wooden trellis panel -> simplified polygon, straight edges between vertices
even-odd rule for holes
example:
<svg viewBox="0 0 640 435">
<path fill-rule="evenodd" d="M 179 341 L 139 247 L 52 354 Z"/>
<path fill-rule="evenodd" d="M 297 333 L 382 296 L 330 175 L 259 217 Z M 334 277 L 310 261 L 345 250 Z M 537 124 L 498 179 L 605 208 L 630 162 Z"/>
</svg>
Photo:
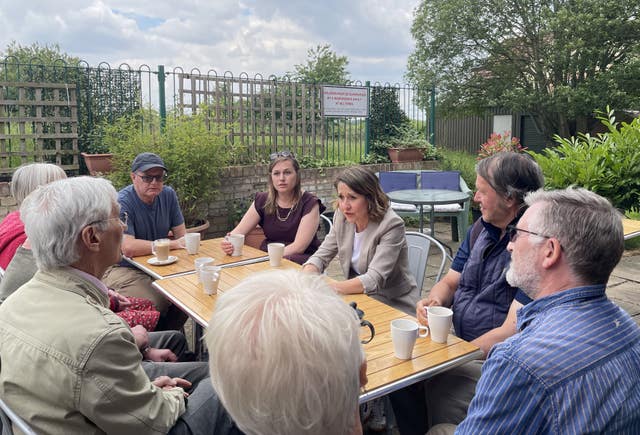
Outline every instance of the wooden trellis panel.
<svg viewBox="0 0 640 435">
<path fill-rule="evenodd" d="M 66 170 L 78 170 L 78 114 L 75 84 L 11 82 L 0 82 L 0 174 L 11 173 L 15 167 L 25 163 L 38 162 L 54 163 Z"/>
<path fill-rule="evenodd" d="M 217 128 L 232 128 L 232 140 L 238 141 L 247 147 L 247 153 L 251 155 L 267 155 L 272 150 L 291 149 L 303 155 L 322 155 L 326 140 L 324 122 L 321 113 L 320 86 L 285 81 L 281 82 L 247 77 L 208 76 L 189 74 L 178 74 L 178 107 L 181 113 L 197 113 L 201 104 L 206 103 L 210 119 Z"/>
</svg>

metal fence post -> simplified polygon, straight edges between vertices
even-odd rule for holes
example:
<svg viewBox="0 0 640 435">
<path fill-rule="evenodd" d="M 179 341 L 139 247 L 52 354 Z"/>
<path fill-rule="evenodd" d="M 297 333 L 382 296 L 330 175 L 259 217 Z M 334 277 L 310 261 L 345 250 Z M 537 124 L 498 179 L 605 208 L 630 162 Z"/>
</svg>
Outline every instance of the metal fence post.
<svg viewBox="0 0 640 435">
<path fill-rule="evenodd" d="M 165 90 L 165 74 L 164 65 L 158 65 L 158 78 L 159 94 L 158 92 L 159 100 L 159 107 L 160 123 L 161 131 L 165 131 L 164 130 L 166 123 L 166 113 Z"/>
<path fill-rule="evenodd" d="M 369 155 L 370 143 L 370 126 L 371 106 L 370 83 L 371 82 L 366 80 L 365 85 L 367 88 L 367 103 L 368 111 L 367 116 L 365 120 L 365 156 Z"/>
<path fill-rule="evenodd" d="M 432 85 L 430 99 L 430 111 L 429 134 L 429 142 L 435 146 L 435 142 L 436 138 L 435 133 L 435 126 L 436 118 L 435 114 L 436 104 L 435 96 L 436 92 L 435 89 L 435 85 Z"/>
</svg>

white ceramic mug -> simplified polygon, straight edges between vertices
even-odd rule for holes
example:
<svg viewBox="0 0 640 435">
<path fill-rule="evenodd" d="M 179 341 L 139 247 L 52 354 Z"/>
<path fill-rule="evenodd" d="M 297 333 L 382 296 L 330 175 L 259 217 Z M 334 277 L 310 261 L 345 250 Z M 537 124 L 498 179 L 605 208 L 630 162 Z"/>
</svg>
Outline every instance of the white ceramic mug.
<svg viewBox="0 0 640 435">
<path fill-rule="evenodd" d="M 213 265 L 215 261 L 215 259 L 211 257 L 199 257 L 194 260 L 195 270 L 195 271 L 198 276 L 198 281 L 202 283 L 201 274 L 201 270 L 202 266 L 209 265 Z"/>
<path fill-rule="evenodd" d="M 242 256 L 242 249 L 244 244 L 245 236 L 241 234 L 231 234 L 227 236 L 226 235 L 225 240 L 229 242 L 233 245 L 233 249 L 232 256 Z"/>
<path fill-rule="evenodd" d="M 201 267 L 200 276 L 202 281 L 203 287 L 205 294 L 210 295 L 216 295 L 220 277 L 222 268 L 220 266 L 216 266 L 209 264 L 207 264 Z"/>
<path fill-rule="evenodd" d="M 426 337 L 428 334 L 428 328 L 419 324 L 413 320 L 405 319 L 395 319 L 391 321 L 391 333 L 395 356 L 400 359 L 411 359 L 412 354 L 416 339 L 419 337 Z"/>
<path fill-rule="evenodd" d="M 451 309 L 439 306 L 431 306 L 427 308 L 427 316 L 431 338 L 432 341 L 439 343 L 446 343 L 451 329 L 453 312 Z"/>
<path fill-rule="evenodd" d="M 193 255 L 197 254 L 199 248 L 201 236 L 200 233 L 186 233 L 184 237 L 184 241 L 186 250 L 187 250 L 188 254 Z"/>
<path fill-rule="evenodd" d="M 167 261 L 169 256 L 170 250 L 170 240 L 165 238 L 163 239 L 158 239 L 152 242 L 152 251 L 153 255 L 155 255 L 157 260 L 161 262 Z"/>
<path fill-rule="evenodd" d="M 285 245 L 282 243 L 270 243 L 267 245 L 269 258 L 270 266 L 275 267 L 281 266 L 280 265 L 283 257 Z"/>
</svg>

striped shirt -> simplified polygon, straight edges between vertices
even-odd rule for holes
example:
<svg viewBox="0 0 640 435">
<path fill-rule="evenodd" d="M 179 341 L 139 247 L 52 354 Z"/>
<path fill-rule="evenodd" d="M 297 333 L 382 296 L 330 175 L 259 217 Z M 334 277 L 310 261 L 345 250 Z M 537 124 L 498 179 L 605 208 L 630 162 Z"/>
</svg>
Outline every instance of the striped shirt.
<svg viewBox="0 0 640 435">
<path fill-rule="evenodd" d="M 640 329 L 625 312 L 606 298 L 604 285 L 593 285 L 566 290 L 532 302 L 518 311 L 518 328 L 521 332 L 494 347 L 483 367 L 482 374 L 466 418 L 457 428 L 456 434 L 574 434 L 595 433 L 640 434 Z"/>
</svg>

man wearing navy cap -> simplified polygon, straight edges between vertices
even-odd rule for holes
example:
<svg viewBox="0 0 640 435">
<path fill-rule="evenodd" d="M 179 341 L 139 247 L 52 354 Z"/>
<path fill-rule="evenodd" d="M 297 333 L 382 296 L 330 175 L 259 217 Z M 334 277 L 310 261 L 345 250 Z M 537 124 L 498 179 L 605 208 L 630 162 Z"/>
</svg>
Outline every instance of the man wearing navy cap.
<svg viewBox="0 0 640 435">
<path fill-rule="evenodd" d="M 152 254 L 152 241 L 172 235 L 170 249 L 179 249 L 183 247 L 183 237 L 187 231 L 175 191 L 171 187 L 163 185 L 169 173 L 162 159 L 154 153 L 145 152 L 136 156 L 131 167 L 132 184 L 119 191 L 118 198 L 121 208 L 121 215 L 128 214 L 128 223 L 122 244 L 122 251 L 125 256 L 132 257 Z M 152 301 L 163 315 L 158 328 L 179 328 L 186 318 L 179 310 L 174 310 L 170 302 L 151 286 L 152 280 L 147 274 L 133 267 L 124 260 L 118 265 L 111 268 L 104 274 L 103 281 L 107 286 L 119 289 L 119 293 L 129 296 L 143 297 Z"/>
</svg>

